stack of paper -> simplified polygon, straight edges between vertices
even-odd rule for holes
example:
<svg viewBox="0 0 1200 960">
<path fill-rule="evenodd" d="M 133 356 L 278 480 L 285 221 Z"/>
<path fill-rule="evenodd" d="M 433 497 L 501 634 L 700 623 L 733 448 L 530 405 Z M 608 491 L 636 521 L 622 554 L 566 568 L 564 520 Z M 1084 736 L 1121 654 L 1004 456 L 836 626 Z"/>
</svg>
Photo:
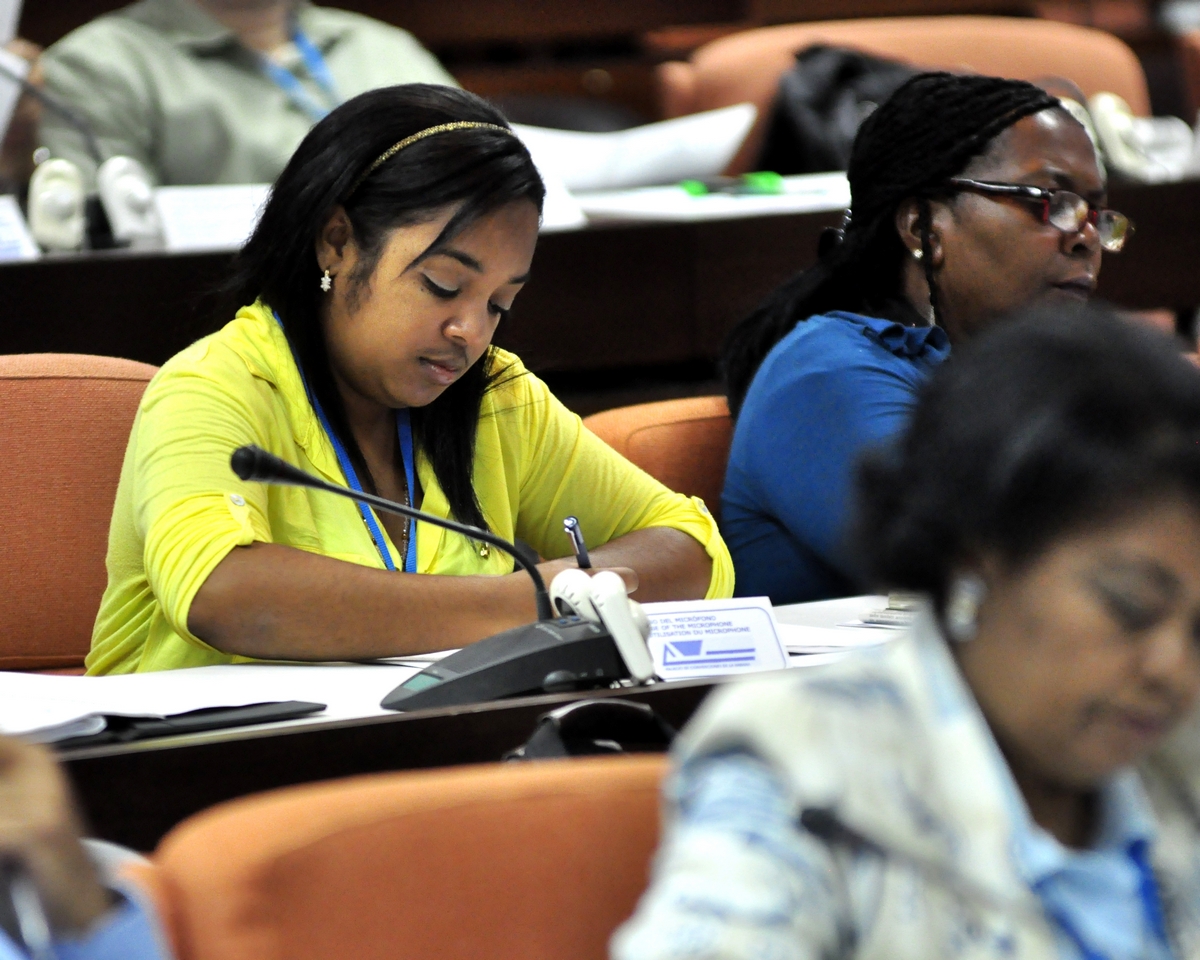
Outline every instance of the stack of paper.
<svg viewBox="0 0 1200 960">
<path fill-rule="evenodd" d="M 593 220 L 661 220 L 685 222 L 845 210 L 850 204 L 850 191 L 846 174 L 838 172 L 783 177 L 784 193 L 775 195 L 712 193 L 696 197 L 677 185 L 627 190 L 603 191 L 577 194 L 577 199 L 584 212 Z"/>
<path fill-rule="evenodd" d="M 792 657 L 792 664 L 807 666 L 826 661 L 856 650 L 883 644 L 902 635 L 903 629 L 893 626 L 874 625 L 863 622 L 863 617 L 887 607 L 889 598 L 881 595 L 865 595 L 777 607 L 774 611 L 779 624 L 780 635 Z"/>
<path fill-rule="evenodd" d="M 421 662 L 389 664 L 308 664 L 300 665 L 244 664 L 106 677 L 82 677 L 0 672 L 0 731 L 44 742 L 97 733 L 106 728 L 106 717 L 171 717 L 197 710 L 287 701 L 307 701 L 327 704 L 321 719 L 361 717 L 387 714 L 379 705 L 384 695 L 428 664 Z"/>
</svg>

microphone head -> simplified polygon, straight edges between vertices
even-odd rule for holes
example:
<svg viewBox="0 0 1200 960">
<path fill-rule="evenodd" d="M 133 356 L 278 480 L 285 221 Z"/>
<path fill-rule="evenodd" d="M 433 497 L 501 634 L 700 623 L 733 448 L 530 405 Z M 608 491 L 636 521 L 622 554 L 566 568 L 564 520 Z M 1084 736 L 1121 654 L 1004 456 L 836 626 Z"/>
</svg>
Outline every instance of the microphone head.
<svg viewBox="0 0 1200 960">
<path fill-rule="evenodd" d="M 235 450 L 231 456 L 230 464 L 234 473 L 242 480 L 268 483 L 321 488 L 326 488 L 322 481 L 263 449 L 254 445 L 246 445 Z"/>
<path fill-rule="evenodd" d="M 247 481 L 260 479 L 259 455 L 266 452 L 253 445 L 246 445 L 236 449 L 231 456 L 230 464 L 233 471 L 241 480 Z"/>
</svg>

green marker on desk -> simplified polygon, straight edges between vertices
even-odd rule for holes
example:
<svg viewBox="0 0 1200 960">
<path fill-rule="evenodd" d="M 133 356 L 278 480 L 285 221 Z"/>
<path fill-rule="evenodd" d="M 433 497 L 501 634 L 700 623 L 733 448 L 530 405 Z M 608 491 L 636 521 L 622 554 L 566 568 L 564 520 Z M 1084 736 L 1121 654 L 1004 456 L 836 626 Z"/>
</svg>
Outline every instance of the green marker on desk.
<svg viewBox="0 0 1200 960">
<path fill-rule="evenodd" d="M 753 195 L 780 195 L 785 192 L 783 176 L 768 170 L 743 174 L 738 177 L 720 177 L 708 180 L 688 179 L 679 183 L 680 187 L 691 196 L 700 197 L 712 194 Z"/>
</svg>

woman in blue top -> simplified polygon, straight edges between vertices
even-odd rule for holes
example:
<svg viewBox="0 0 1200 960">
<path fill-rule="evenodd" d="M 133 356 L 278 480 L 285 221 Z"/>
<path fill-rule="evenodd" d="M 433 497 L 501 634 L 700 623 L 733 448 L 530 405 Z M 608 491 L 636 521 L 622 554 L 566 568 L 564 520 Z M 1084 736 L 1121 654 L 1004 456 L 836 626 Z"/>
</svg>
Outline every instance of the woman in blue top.
<svg viewBox="0 0 1200 960">
<path fill-rule="evenodd" d="M 1096 284 L 1102 250 L 1119 251 L 1128 233 L 1128 220 L 1104 208 L 1105 182 L 1089 134 L 1059 100 L 1028 82 L 930 72 L 911 79 L 863 123 L 855 142 L 848 172 L 853 200 L 845 228 L 824 238 L 817 264 L 786 283 L 735 330 L 726 346 L 723 365 L 736 426 L 722 500 L 723 531 L 735 563 L 739 596 L 769 595 L 776 604 L 814 600 L 854 592 L 855 565 L 845 542 L 854 465 L 863 450 L 899 434 L 915 399 L 917 388 L 955 346 L 1019 306 L 1088 299 Z"/>
</svg>

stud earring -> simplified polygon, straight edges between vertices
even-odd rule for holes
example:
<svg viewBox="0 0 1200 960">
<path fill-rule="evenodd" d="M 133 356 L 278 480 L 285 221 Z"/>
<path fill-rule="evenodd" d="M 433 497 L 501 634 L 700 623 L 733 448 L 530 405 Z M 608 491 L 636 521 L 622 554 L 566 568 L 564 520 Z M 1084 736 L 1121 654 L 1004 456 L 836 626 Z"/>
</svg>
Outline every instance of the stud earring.
<svg viewBox="0 0 1200 960">
<path fill-rule="evenodd" d="M 924 251 L 920 248 L 918 248 L 914 250 L 913 249 L 912 254 L 913 258 L 919 261 L 923 259 Z"/>
<path fill-rule="evenodd" d="M 323 273 L 323 275 L 320 280 L 320 287 L 323 292 L 329 292 L 332 287 L 332 280 L 330 272 L 327 268 Z"/>
<path fill-rule="evenodd" d="M 987 587 L 979 576 L 972 574 L 956 576 L 951 583 L 948 593 L 945 612 L 946 628 L 952 639 L 958 643 L 966 643 L 973 639 L 977 632 L 979 609 L 987 593 Z"/>
</svg>

